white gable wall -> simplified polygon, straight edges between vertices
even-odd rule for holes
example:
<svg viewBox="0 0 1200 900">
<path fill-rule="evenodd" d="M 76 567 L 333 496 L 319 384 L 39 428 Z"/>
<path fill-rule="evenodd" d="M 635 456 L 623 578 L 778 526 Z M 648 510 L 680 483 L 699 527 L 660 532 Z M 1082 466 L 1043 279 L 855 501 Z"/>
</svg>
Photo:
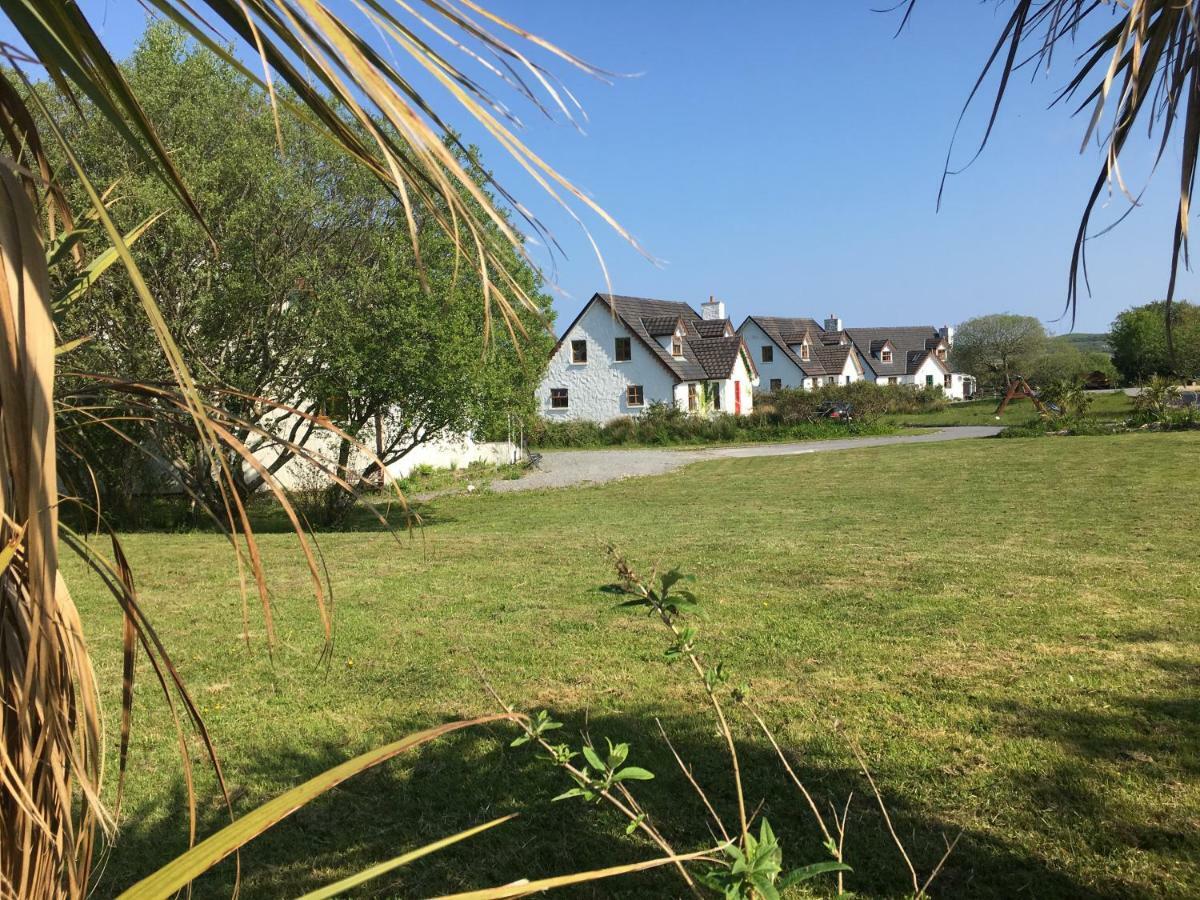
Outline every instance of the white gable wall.
<svg viewBox="0 0 1200 900">
<path fill-rule="evenodd" d="M 756 366 L 760 378 L 759 389 L 765 392 L 769 391 L 772 379 L 779 378 L 783 388 L 807 386 L 802 372 L 787 356 L 782 349 L 773 342 L 753 320 L 747 320 L 739 331 Z M 762 346 L 770 346 L 773 350 L 773 360 L 769 362 L 762 362 Z"/>
<path fill-rule="evenodd" d="M 860 372 L 855 363 L 855 354 L 852 350 L 847 356 L 842 372 L 841 382 L 843 385 L 855 382 L 864 379 L 864 373 Z"/>
<path fill-rule="evenodd" d="M 730 377 L 723 382 L 723 391 L 728 393 L 722 397 L 724 411 L 733 413 L 735 409 L 735 383 L 740 386 L 740 414 L 747 415 L 753 410 L 753 377 L 745 361 L 743 354 L 739 352 Z"/>
<path fill-rule="evenodd" d="M 931 377 L 933 386 L 942 387 L 945 371 L 932 356 L 926 358 L 916 372 L 909 376 L 909 382 L 918 387 L 923 387 L 927 385 L 927 379 Z"/>
<path fill-rule="evenodd" d="M 622 415 L 638 415 L 652 402 L 672 403 L 675 399 L 675 377 L 644 343 L 625 327 L 604 303 L 593 301 L 572 328 L 562 336 L 561 344 L 551 359 L 545 376 L 536 393 L 540 414 L 552 421 L 587 420 L 603 423 Z M 589 360 L 583 364 L 572 364 L 571 341 L 587 339 Z M 629 337 L 631 346 L 631 360 L 622 362 L 615 361 L 615 337 Z M 568 392 L 568 409 L 551 409 L 550 392 L 551 388 L 566 388 Z M 642 384 L 645 402 L 643 407 L 630 407 L 627 402 L 627 387 Z M 686 409 L 686 388 L 683 395 Z"/>
<path fill-rule="evenodd" d="M 961 373 L 951 373 L 951 387 L 946 390 L 947 395 L 953 399 L 965 399 L 966 393 L 964 383 L 964 375 Z"/>
</svg>

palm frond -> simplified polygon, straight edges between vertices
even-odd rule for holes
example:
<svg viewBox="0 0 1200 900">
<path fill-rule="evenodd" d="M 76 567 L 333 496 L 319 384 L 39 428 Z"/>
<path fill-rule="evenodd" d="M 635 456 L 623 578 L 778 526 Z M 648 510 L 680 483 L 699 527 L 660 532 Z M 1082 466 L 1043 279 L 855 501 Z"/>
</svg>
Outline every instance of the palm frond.
<svg viewBox="0 0 1200 900">
<path fill-rule="evenodd" d="M 116 417 L 91 402 L 67 403 L 77 422 L 123 433 L 116 420 L 169 419 L 196 432 L 213 469 L 220 510 L 213 515 L 231 537 L 244 597 L 249 576 L 260 598 L 269 647 L 274 639 L 270 598 L 253 528 L 231 467 L 262 465 L 237 437 L 257 427 L 226 415 L 204 396 L 129 247 L 150 221 L 123 235 L 107 211 L 107 201 L 23 69 L 36 63 L 77 109 L 85 100 L 201 223 L 202 212 L 111 54 L 79 5 L 52 0 L 12 0 L 2 9 L 30 52 L 7 45 L 1 50 L 19 82 L 0 74 L 0 334 L 0 712 L 3 728 L 0 763 L 0 891 L 24 897 L 83 897 L 87 893 L 96 829 L 112 823 L 101 802 L 103 743 L 99 703 L 80 621 L 58 570 L 59 533 L 107 586 L 122 607 L 123 686 L 119 761 L 121 781 L 127 764 L 137 651 L 146 653 L 175 722 L 189 798 L 191 842 L 196 840 L 195 802 L 185 722 L 198 732 L 224 792 L 219 763 L 197 708 L 137 601 L 133 575 L 115 538 L 110 560 L 58 520 L 57 422 L 54 396 L 56 356 L 77 344 L 57 341 L 46 265 L 71 255 L 82 265 L 80 234 L 43 145 L 52 138 L 88 200 L 87 224 L 104 232 L 112 250 L 91 262 L 61 300 L 77 303 L 103 271 L 120 261 L 175 381 L 170 389 L 124 386 L 126 401 Z M 492 198 L 494 191 L 548 248 L 558 244 L 529 208 L 488 175 L 480 183 L 459 159 L 475 162 L 441 111 L 447 105 L 478 123 L 543 191 L 583 226 L 579 206 L 637 245 L 610 214 L 537 155 L 508 128 L 520 122 L 507 107 L 433 45 L 436 40 L 479 64 L 548 116 L 555 110 L 574 123 L 579 104 L 561 81 L 533 58 L 534 49 L 599 79 L 611 76 L 469 1 L 462 8 L 444 0 L 398 2 L 399 13 L 375 0 L 355 0 L 354 6 L 388 45 L 385 51 L 363 37 L 319 0 L 145 0 L 145 5 L 172 21 L 263 88 L 276 106 L 285 103 L 380 178 L 403 206 L 416 256 L 420 256 L 414 204 L 452 236 L 456 253 L 478 265 L 488 323 L 494 306 L 511 336 L 523 328 L 517 309 L 540 310 L 503 261 L 513 252 L 528 260 L 525 238 Z M 175 890 L 303 800 L 294 792 L 205 841 L 139 889 L 155 896 Z M 328 638 L 331 624 L 315 553 L 285 495 L 266 477 L 300 538 Z M 216 27 L 228 28 L 263 63 L 261 76 L 239 62 Z M 448 94 L 446 105 L 422 94 L 392 53 Z M 92 512 L 100 529 L 99 487 L 83 451 L 64 446 L 62 453 L 81 460 L 97 502 Z M 45 229 L 37 228 L 37 204 L 48 210 Z M 275 92 L 276 76 L 296 99 Z"/>
<path fill-rule="evenodd" d="M 1014 72 L 1026 64 L 1047 71 L 1059 45 L 1072 45 L 1090 36 L 1069 80 L 1055 98 L 1058 103 L 1075 103 L 1074 112 L 1090 111 L 1080 146 L 1085 150 L 1094 138 L 1102 151 L 1103 160 L 1084 205 L 1073 244 L 1064 309 L 1074 326 L 1081 290 L 1088 291 L 1087 242 L 1111 229 L 1111 225 L 1093 232 L 1092 218 L 1105 195 L 1120 191 L 1135 208 L 1142 196 L 1130 190 L 1120 164 L 1130 138 L 1140 126 L 1156 147 L 1153 168 L 1159 167 L 1174 136 L 1180 150 L 1177 205 L 1171 244 L 1172 258 L 1167 291 L 1168 317 L 1180 267 L 1187 267 L 1190 206 L 1200 151 L 1200 5 L 1194 0 L 1130 0 L 1118 4 L 1093 0 L 1016 0 L 1004 18 L 1001 32 L 965 102 L 959 125 L 991 75 L 998 79 L 983 136 L 967 167 L 979 156 L 991 136 Z M 947 176 L 962 172 L 966 167 L 951 168 L 952 140 L 939 193 L 940 204 Z M 904 24 L 910 20 L 918 0 L 904 0 Z"/>
</svg>

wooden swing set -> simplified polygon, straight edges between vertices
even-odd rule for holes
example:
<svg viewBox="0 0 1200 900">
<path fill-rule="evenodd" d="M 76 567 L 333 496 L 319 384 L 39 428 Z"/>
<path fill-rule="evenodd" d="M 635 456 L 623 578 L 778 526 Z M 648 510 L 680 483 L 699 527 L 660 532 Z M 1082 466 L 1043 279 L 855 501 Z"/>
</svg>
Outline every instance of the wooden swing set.
<svg viewBox="0 0 1200 900">
<path fill-rule="evenodd" d="M 995 415 L 998 419 L 1002 415 L 1009 404 L 1014 398 L 1023 397 L 1030 399 L 1040 414 L 1047 414 L 1048 410 L 1039 398 L 1037 392 L 1033 390 L 1024 377 L 1018 375 L 1009 385 L 1005 396 L 996 410 Z"/>
</svg>

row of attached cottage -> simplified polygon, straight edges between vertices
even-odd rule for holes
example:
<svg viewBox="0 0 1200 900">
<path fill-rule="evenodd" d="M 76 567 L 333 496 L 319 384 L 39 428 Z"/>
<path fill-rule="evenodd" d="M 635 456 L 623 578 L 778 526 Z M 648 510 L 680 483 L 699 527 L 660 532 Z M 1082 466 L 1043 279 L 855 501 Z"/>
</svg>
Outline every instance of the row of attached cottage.
<svg viewBox="0 0 1200 900">
<path fill-rule="evenodd" d="M 809 389 L 864 380 L 888 385 L 939 386 L 952 399 L 962 399 L 974 393 L 973 377 L 951 371 L 947 362 L 954 335 L 952 327 L 844 328 L 841 319 L 831 315 L 822 325 L 810 318 L 750 316 L 736 329 L 726 316 L 724 303 L 710 298 L 699 314 L 687 303 L 597 293 L 591 299 L 557 342 L 537 398 L 542 413 L 548 418 L 605 422 L 619 416 L 638 415 L 652 403 L 666 403 L 695 414 L 730 413 L 741 416 L 753 411 L 754 393 L 789 388 Z"/>
</svg>

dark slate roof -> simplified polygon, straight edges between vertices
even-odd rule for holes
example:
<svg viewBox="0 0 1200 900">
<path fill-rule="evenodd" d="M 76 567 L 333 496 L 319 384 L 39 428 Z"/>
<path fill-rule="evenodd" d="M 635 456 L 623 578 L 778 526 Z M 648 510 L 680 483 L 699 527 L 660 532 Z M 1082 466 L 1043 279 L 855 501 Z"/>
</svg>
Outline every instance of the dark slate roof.
<svg viewBox="0 0 1200 900">
<path fill-rule="evenodd" d="M 923 363 L 925 359 L 942 341 L 941 335 L 931 326 L 904 327 L 850 328 L 844 330 L 858 348 L 866 363 L 878 376 L 906 375 L 914 373 Z M 891 363 L 884 363 L 879 357 L 879 352 L 885 341 L 890 341 L 895 350 Z"/>
<path fill-rule="evenodd" d="M 680 316 L 658 315 L 641 317 L 643 324 L 649 334 L 656 337 L 674 334 L 680 323 Z"/>
<path fill-rule="evenodd" d="M 724 336 L 715 338 L 703 338 L 689 342 L 697 359 L 711 378 L 728 378 L 733 369 L 742 345 L 742 339 L 737 336 Z"/>
<path fill-rule="evenodd" d="M 727 331 L 731 331 L 731 325 L 728 319 L 706 320 L 701 319 L 693 324 L 701 338 L 719 338 L 727 336 Z"/>
<path fill-rule="evenodd" d="M 844 345 L 836 344 L 822 344 L 814 349 L 813 354 L 816 360 L 823 368 L 827 375 L 839 375 L 843 372 L 846 362 L 852 351 L 852 345 L 848 343 Z"/>
<path fill-rule="evenodd" d="M 597 293 L 598 298 L 611 306 L 622 321 L 682 382 L 729 378 L 742 345 L 741 337 L 706 337 L 716 329 L 722 336 L 728 320 L 705 320 L 686 303 Z M 683 358 L 676 358 L 659 343 L 656 336 L 673 334 L 680 320 L 684 325 Z"/>
</svg>

